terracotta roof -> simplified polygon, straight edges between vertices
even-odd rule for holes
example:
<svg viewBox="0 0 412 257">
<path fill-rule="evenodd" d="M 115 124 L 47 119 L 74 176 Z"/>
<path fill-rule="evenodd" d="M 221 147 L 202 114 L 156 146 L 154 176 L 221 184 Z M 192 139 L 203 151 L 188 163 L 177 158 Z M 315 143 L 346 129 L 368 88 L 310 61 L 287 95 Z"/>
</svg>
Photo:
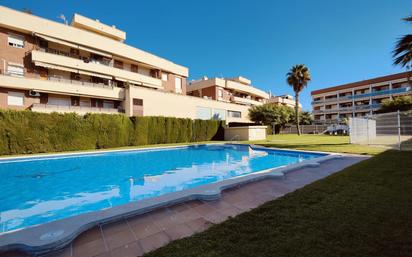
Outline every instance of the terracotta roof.
<svg viewBox="0 0 412 257">
<path fill-rule="evenodd" d="M 378 83 L 388 81 L 394 80 L 402 78 L 406 78 L 408 74 L 412 77 L 412 72 L 403 72 L 401 73 L 393 74 L 385 76 L 370 79 L 351 83 L 341 85 L 322 89 L 311 91 L 311 95 L 321 94 L 323 93 L 335 91 L 345 89 L 363 86 L 366 85 Z"/>
</svg>

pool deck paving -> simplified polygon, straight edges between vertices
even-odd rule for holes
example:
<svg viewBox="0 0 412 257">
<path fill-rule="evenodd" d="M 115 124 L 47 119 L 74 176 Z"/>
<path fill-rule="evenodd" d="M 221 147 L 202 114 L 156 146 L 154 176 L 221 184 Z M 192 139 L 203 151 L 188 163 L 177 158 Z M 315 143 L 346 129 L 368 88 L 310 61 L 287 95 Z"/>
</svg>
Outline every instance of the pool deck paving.
<svg viewBox="0 0 412 257">
<path fill-rule="evenodd" d="M 121 220 L 113 223 L 96 226 L 80 234 L 71 244 L 61 251 L 49 253 L 41 257 L 135 257 L 164 246 L 174 240 L 184 238 L 205 230 L 212 225 L 220 223 L 229 218 L 257 207 L 264 203 L 275 199 L 354 164 L 370 157 L 367 156 L 353 155 L 343 155 L 343 157 L 326 161 L 315 167 L 306 167 L 288 172 L 283 178 L 267 179 L 224 190 L 220 199 L 213 201 L 202 201 L 196 200 L 153 211 L 145 214 Z M 30 256 L 23 253 L 15 252 L 1 254 L 5 257 Z"/>
</svg>

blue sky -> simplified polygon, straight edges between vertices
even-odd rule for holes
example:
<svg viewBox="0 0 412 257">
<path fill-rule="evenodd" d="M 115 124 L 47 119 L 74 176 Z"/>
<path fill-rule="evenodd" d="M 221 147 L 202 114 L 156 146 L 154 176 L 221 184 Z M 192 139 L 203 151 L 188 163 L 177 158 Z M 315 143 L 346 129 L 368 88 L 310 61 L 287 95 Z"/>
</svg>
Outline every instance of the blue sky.
<svg viewBox="0 0 412 257">
<path fill-rule="evenodd" d="M 29 8 L 36 15 L 58 21 L 58 15 L 63 14 L 69 19 L 74 12 L 93 18 L 98 19 L 107 24 L 114 25 L 127 32 L 127 43 L 190 68 L 190 79 L 196 79 L 204 75 L 211 77 L 216 76 L 228 77 L 242 75 L 251 79 L 254 85 L 265 90 L 270 90 L 275 94 L 294 94 L 285 81 L 285 75 L 293 64 L 304 63 L 310 68 L 313 80 L 301 95 L 302 103 L 305 110 L 310 110 L 310 91 L 322 88 L 402 71 L 402 68 L 392 66 L 391 53 L 395 40 L 403 34 L 412 33 L 412 26 L 402 22 L 401 18 L 412 14 L 412 0 L 313 0 L 309 1 L 303 0 L 225 0 L 189 1 L 177 0 L 171 1 L 161 0 L 151 1 L 147 0 L 87 1 L 64 0 L 48 1 L 46 5 L 41 1 L 2 0 L 0 4 L 16 9 Z"/>
</svg>

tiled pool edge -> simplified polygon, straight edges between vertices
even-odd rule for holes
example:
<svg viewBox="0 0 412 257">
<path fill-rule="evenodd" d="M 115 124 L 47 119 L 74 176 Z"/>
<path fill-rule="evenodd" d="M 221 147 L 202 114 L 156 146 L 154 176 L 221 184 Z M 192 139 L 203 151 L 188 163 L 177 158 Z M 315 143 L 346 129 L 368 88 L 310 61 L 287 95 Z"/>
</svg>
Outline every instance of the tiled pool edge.
<svg viewBox="0 0 412 257">
<path fill-rule="evenodd" d="M 301 168 L 311 166 L 318 166 L 322 162 L 335 158 L 339 158 L 341 154 L 334 154 L 326 153 L 328 155 L 286 166 L 265 170 L 203 186 L 178 192 L 170 193 L 162 196 L 114 207 L 107 209 L 75 216 L 28 228 L 7 233 L 0 235 L 0 251 L 19 250 L 31 253 L 41 253 L 59 249 L 67 245 L 81 233 L 98 224 L 113 222 L 117 220 L 149 212 L 159 208 L 166 207 L 176 204 L 192 200 L 215 200 L 220 198 L 222 190 L 248 183 L 269 178 L 276 178 L 283 177 L 287 172 Z M 182 146 L 158 147 L 152 149 L 183 147 L 188 145 L 180 145 Z M 298 151 L 286 149 L 276 149 L 282 151 L 305 152 L 311 151 Z M 252 146 L 257 149 L 275 149 L 260 146 Z M 315 153 L 326 154 L 322 152 L 311 152 Z M 151 148 L 140 149 L 146 150 Z"/>
</svg>

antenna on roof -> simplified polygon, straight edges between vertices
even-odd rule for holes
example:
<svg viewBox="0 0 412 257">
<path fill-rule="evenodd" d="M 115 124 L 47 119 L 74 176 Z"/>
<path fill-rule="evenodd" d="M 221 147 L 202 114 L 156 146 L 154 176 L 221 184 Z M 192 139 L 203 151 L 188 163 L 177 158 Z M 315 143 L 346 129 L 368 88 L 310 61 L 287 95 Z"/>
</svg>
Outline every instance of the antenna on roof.
<svg viewBox="0 0 412 257">
<path fill-rule="evenodd" d="M 62 20 L 63 20 L 64 24 L 67 25 L 68 25 L 68 22 L 64 14 L 59 14 L 61 15 L 57 17 Z"/>
</svg>

